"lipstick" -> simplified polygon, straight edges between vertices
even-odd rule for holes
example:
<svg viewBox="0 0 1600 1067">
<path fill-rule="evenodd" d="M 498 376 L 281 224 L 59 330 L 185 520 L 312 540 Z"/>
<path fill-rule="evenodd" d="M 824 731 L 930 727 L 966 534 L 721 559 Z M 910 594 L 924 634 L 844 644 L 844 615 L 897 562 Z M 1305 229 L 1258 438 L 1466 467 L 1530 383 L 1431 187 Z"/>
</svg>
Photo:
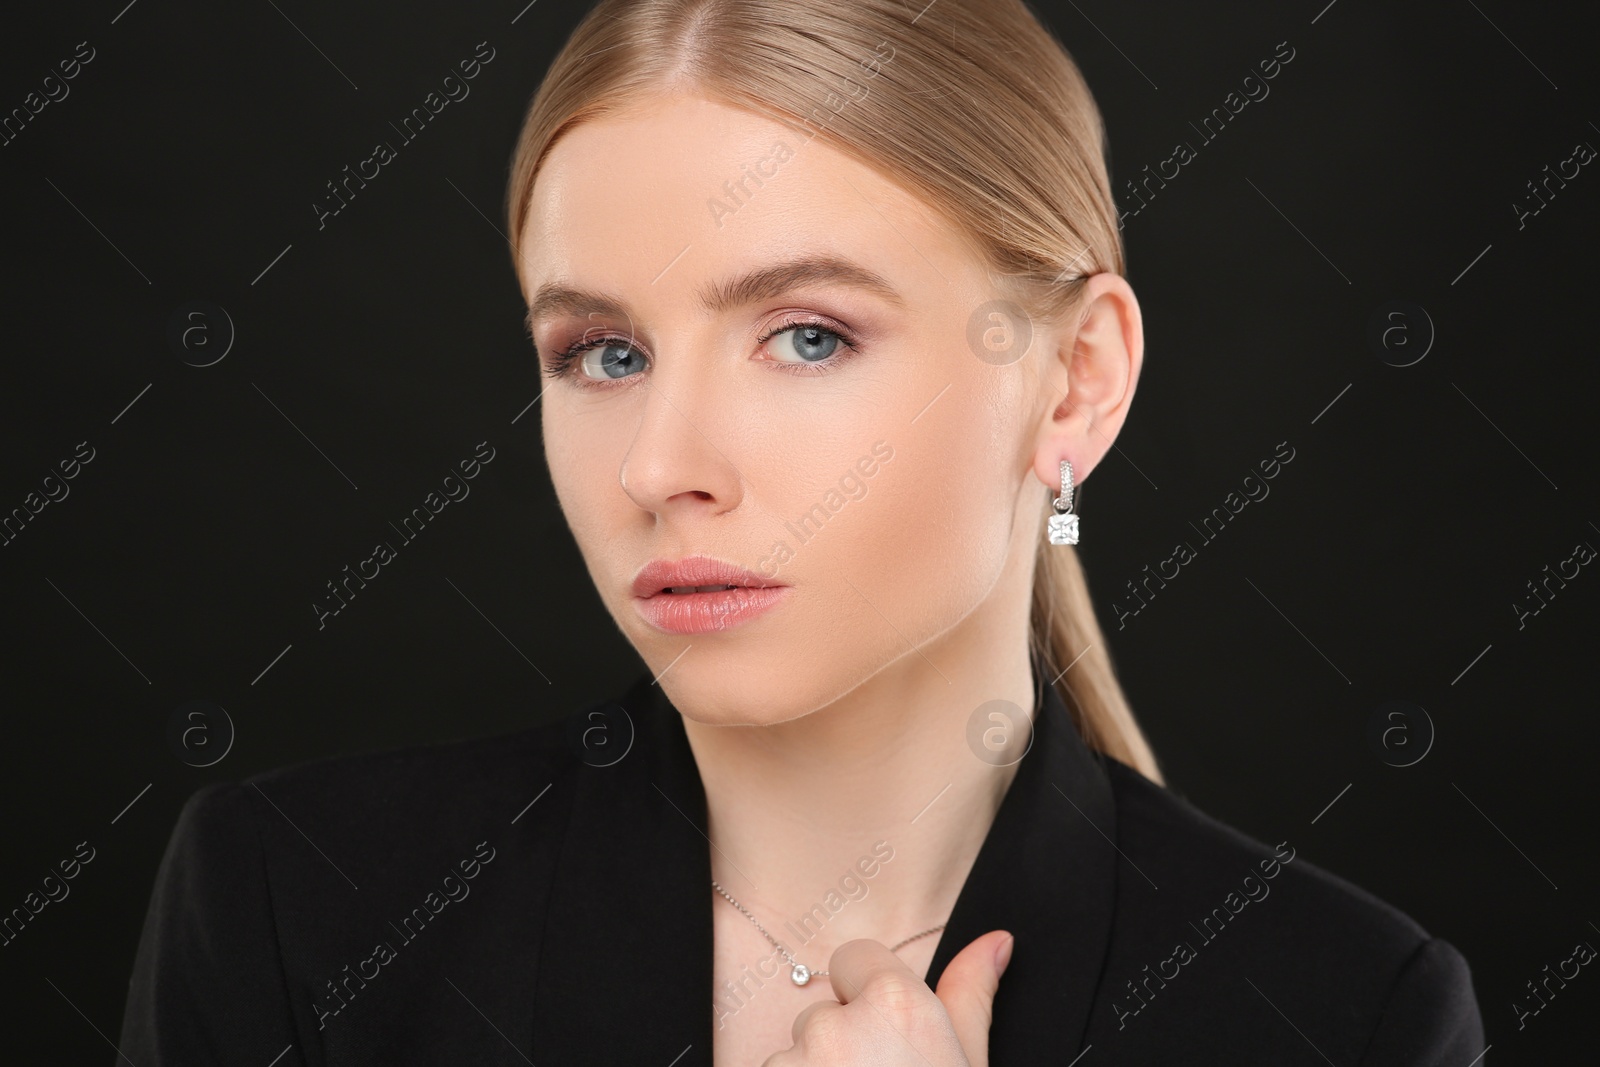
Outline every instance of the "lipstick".
<svg viewBox="0 0 1600 1067">
<path fill-rule="evenodd" d="M 791 587 L 711 556 L 695 555 L 678 561 L 654 560 L 641 569 L 632 583 L 635 607 L 648 623 L 667 633 L 686 634 L 717 632 L 741 625 L 783 602 Z"/>
</svg>

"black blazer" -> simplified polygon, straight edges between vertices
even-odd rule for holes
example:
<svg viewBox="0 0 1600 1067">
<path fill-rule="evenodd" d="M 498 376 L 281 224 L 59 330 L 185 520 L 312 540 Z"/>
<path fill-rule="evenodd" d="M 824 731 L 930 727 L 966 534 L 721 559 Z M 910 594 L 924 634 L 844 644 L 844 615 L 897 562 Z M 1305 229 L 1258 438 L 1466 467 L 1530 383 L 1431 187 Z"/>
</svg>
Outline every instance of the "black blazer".
<svg viewBox="0 0 1600 1067">
<path fill-rule="evenodd" d="M 704 792 L 679 714 L 646 677 L 625 694 L 556 723 L 502 736 L 318 761 L 202 788 L 185 805 L 161 864 L 133 971 L 119 1047 L 139 1067 L 198 1064 L 270 1067 L 424 1064 L 709 1066 L 714 906 L 728 906 L 711 889 Z M 1035 661 L 1036 721 L 1033 737 L 941 936 L 926 979 L 932 987 L 955 952 L 993 928 L 1015 933 L 1015 952 L 995 998 L 989 1061 L 997 1067 L 1246 1064 L 1358 1067 L 1482 1067 L 1483 1030 L 1467 964 L 1459 952 L 1395 908 L 1301 858 L 1292 839 L 1270 847 L 1221 824 L 1123 764 L 1088 750 Z"/>
</svg>

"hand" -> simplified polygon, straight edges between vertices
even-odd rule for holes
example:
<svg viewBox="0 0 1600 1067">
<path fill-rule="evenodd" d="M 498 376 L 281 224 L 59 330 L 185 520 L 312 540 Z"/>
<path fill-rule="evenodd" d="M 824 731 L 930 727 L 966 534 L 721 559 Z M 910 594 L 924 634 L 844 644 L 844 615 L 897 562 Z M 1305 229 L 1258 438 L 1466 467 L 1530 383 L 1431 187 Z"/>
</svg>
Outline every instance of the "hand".
<svg viewBox="0 0 1600 1067">
<path fill-rule="evenodd" d="M 994 995 L 1011 954 L 1012 934 L 999 929 L 972 941 L 947 964 L 935 992 L 882 942 L 858 938 L 842 945 L 831 955 L 827 968 L 838 1002 L 816 1001 L 799 1012 L 792 1027 L 794 1045 L 765 1059 L 763 1067 L 900 1067 L 988 1067 L 988 1041 Z"/>
</svg>

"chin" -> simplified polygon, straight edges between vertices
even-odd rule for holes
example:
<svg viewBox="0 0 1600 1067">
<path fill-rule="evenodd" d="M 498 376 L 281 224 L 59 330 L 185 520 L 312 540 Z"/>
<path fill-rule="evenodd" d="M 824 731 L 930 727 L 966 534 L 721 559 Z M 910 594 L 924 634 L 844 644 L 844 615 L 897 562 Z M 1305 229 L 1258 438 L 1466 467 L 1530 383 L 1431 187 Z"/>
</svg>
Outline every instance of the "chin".
<svg viewBox="0 0 1600 1067">
<path fill-rule="evenodd" d="M 668 699 L 685 718 L 707 726 L 768 726 L 803 716 L 826 702 L 799 682 L 806 677 L 816 681 L 815 672 L 803 670 L 791 652 L 786 658 L 775 658 L 772 654 L 732 648 L 712 649 L 707 643 L 696 643 L 658 682 Z M 672 661 L 669 655 L 661 666 Z M 700 657 L 692 666 L 688 661 Z"/>
<path fill-rule="evenodd" d="M 905 654 L 893 632 L 859 633 L 836 618 L 831 629 L 792 612 L 797 605 L 789 604 L 770 615 L 721 632 L 681 635 L 666 634 L 634 618 L 621 628 L 671 703 L 686 718 L 705 725 L 775 725 L 803 717 L 826 707 Z"/>
<path fill-rule="evenodd" d="M 852 642 L 841 634 L 834 640 L 792 640 L 719 644 L 698 641 L 658 682 L 671 702 L 685 718 L 707 726 L 772 726 L 799 719 L 829 707 L 902 655 L 892 647 L 878 648 L 865 638 Z M 663 670 L 682 647 L 661 656 L 656 671 Z"/>
</svg>

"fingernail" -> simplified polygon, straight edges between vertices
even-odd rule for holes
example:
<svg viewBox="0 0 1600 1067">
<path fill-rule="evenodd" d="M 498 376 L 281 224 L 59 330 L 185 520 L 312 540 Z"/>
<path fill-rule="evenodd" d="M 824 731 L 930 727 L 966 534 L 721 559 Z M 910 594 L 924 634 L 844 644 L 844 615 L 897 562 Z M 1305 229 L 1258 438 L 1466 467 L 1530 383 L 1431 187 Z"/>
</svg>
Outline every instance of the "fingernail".
<svg viewBox="0 0 1600 1067">
<path fill-rule="evenodd" d="M 1003 975 L 1011 959 L 1015 940 L 1014 936 L 1008 936 L 998 949 L 996 959 L 997 976 Z"/>
</svg>

